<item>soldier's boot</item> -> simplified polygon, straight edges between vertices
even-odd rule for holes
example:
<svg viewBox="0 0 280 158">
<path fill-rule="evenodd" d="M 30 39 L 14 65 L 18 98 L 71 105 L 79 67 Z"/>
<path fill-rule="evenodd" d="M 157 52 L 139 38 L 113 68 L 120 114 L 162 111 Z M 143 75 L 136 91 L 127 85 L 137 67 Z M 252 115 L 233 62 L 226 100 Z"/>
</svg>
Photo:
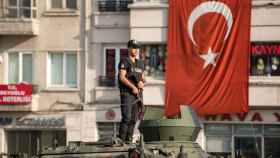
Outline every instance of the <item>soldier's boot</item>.
<svg viewBox="0 0 280 158">
<path fill-rule="evenodd" d="M 112 145 L 115 146 L 124 146 L 125 144 L 125 143 L 121 138 L 117 137 L 113 137 L 112 140 Z"/>
<path fill-rule="evenodd" d="M 133 141 L 132 137 L 130 137 L 125 140 L 125 144 L 129 145 L 133 144 L 133 143 L 132 139 Z"/>
</svg>

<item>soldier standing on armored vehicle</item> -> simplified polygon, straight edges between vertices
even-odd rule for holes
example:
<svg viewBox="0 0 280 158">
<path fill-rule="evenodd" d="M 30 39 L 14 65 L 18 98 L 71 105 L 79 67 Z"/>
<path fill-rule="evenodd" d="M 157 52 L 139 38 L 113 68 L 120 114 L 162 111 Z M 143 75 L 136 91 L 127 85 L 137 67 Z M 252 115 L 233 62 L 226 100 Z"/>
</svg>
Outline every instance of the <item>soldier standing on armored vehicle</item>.
<svg viewBox="0 0 280 158">
<path fill-rule="evenodd" d="M 121 60 L 118 66 L 119 73 L 118 76 L 118 80 L 120 93 L 121 105 L 121 113 L 122 117 L 119 129 L 119 138 L 124 142 L 128 144 L 132 142 L 132 138 L 134 129 L 139 113 L 139 100 L 142 101 L 142 91 L 144 87 L 144 65 L 142 61 L 136 58 L 138 54 L 137 48 L 138 50 L 140 47 L 136 40 L 129 40 L 127 46 L 129 50 L 129 57 Z"/>
</svg>

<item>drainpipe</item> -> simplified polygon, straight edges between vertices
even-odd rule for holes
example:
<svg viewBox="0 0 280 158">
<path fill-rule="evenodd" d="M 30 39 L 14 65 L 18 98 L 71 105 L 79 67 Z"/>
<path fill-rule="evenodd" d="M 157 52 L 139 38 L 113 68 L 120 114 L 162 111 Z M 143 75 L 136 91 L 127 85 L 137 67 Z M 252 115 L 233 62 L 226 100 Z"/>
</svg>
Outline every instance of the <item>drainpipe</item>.
<svg viewBox="0 0 280 158">
<path fill-rule="evenodd" d="M 87 22 L 86 15 L 86 1 L 88 0 L 80 0 L 80 64 L 81 62 L 80 71 L 80 77 L 81 95 L 83 104 L 84 106 L 87 102 L 87 97 L 88 99 L 87 92 L 87 62 L 88 64 L 87 59 L 88 59 L 87 54 L 87 44 L 88 40 L 87 39 L 86 26 Z"/>
</svg>

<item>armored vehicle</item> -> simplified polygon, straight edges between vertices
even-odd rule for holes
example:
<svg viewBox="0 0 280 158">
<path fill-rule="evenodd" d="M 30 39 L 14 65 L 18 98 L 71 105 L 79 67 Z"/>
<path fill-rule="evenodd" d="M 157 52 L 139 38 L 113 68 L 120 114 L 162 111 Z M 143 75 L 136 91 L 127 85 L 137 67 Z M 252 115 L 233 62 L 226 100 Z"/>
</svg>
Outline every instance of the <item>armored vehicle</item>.
<svg viewBox="0 0 280 158">
<path fill-rule="evenodd" d="M 165 119 L 163 113 L 163 109 L 154 107 L 150 107 L 146 110 L 145 114 L 144 119 L 140 124 L 139 129 L 142 134 L 140 138 L 140 141 L 134 144 L 120 144 L 112 142 L 113 143 L 97 143 L 89 145 L 82 144 L 80 145 L 70 145 L 66 147 L 60 147 L 53 150 L 43 151 L 38 157 L 45 158 L 210 158 L 208 154 L 203 151 L 200 147 L 195 141 L 196 138 L 201 127 L 198 120 L 196 115 L 189 107 L 185 106 L 181 106 L 181 113 L 180 117 L 172 119 Z"/>
</svg>

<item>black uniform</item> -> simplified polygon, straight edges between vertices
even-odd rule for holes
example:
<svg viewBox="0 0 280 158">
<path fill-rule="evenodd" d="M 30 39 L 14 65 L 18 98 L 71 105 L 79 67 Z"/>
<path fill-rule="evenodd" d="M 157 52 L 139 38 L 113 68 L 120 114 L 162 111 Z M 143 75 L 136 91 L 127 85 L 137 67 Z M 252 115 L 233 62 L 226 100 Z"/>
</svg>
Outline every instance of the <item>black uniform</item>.
<svg viewBox="0 0 280 158">
<path fill-rule="evenodd" d="M 138 109 L 138 104 L 137 99 L 139 98 L 132 93 L 132 89 L 123 84 L 119 78 L 119 84 L 121 103 L 121 113 L 122 117 L 119 129 L 119 137 L 123 140 L 127 141 L 131 141 L 132 139 L 134 127 L 137 120 L 139 110 Z M 142 74 L 144 71 L 144 65 L 142 61 L 136 59 L 134 64 L 130 58 L 125 58 L 120 62 L 118 66 L 119 72 L 123 69 L 127 72 L 125 77 L 137 87 L 139 80 L 142 76 Z"/>
</svg>

